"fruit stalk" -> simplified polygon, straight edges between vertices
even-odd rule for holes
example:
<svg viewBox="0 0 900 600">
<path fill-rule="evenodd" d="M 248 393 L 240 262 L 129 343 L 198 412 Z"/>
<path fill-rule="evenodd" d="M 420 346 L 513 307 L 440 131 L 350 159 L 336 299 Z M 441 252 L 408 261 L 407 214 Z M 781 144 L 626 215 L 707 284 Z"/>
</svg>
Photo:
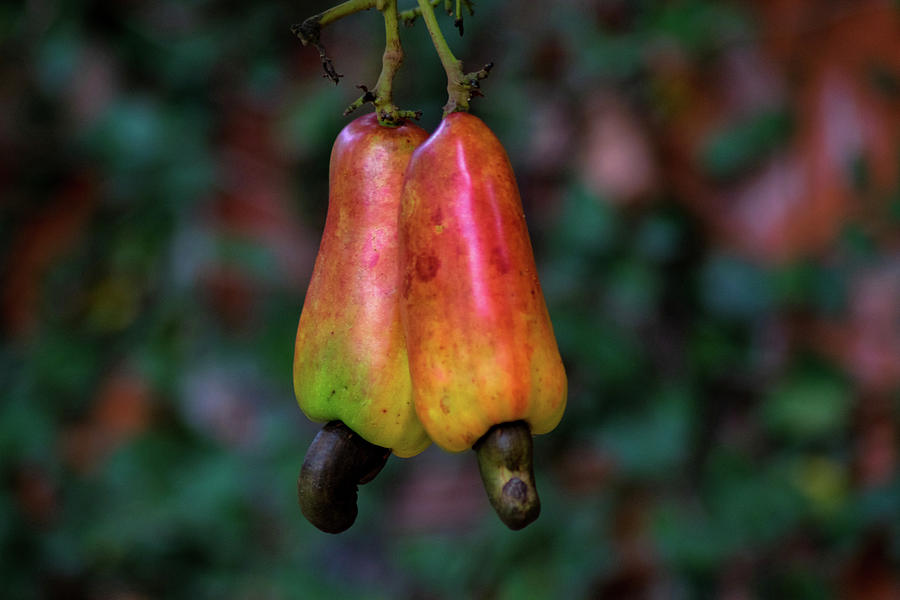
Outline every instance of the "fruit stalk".
<svg viewBox="0 0 900 600">
<path fill-rule="evenodd" d="M 480 70 L 472 73 L 464 74 L 462 62 L 455 57 L 440 29 L 432 4 L 429 0 L 418 0 L 418 7 L 437 53 L 447 76 L 447 82 L 448 100 L 443 109 L 444 116 L 456 112 L 466 112 L 469 108 L 469 102 L 474 95 L 479 95 L 479 81 L 487 77 L 492 65 L 487 65 Z"/>
</svg>

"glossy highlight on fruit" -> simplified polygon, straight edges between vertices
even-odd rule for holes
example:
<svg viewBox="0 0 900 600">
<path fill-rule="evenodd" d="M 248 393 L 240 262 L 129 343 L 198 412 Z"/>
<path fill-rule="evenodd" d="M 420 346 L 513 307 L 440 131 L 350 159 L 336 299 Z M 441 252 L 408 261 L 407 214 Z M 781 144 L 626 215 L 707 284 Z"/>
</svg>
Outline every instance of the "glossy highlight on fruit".
<svg viewBox="0 0 900 600">
<path fill-rule="evenodd" d="M 434 442 L 448 451 L 462 451 L 472 447 L 493 425 L 524 421 L 533 435 L 548 432 L 560 422 L 566 403 L 567 381 L 540 285 L 518 190 L 509 160 L 499 140 L 481 120 L 468 113 L 449 113 L 431 137 L 415 152 L 407 170 L 400 219 L 403 284 L 401 306 L 409 356 L 417 415 Z"/>
<path fill-rule="evenodd" d="M 415 148 L 427 138 L 427 132 L 410 122 L 394 128 L 380 126 L 374 113 L 355 119 L 341 131 L 333 147 L 330 165 L 329 205 L 324 232 L 298 326 L 293 367 L 294 390 L 301 409 L 312 421 L 340 421 L 370 444 L 390 449 L 400 457 L 409 457 L 421 452 L 430 442 L 415 414 L 405 341 L 399 311 L 399 274 L 397 221 L 404 171 Z"/>
</svg>

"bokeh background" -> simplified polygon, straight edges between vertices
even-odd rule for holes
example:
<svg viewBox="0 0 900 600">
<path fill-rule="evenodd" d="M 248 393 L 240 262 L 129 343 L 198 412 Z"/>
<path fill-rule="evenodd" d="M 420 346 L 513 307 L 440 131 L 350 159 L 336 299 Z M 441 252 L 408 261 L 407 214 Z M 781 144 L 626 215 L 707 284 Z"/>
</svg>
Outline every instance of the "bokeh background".
<svg viewBox="0 0 900 600">
<path fill-rule="evenodd" d="M 891 1 L 568 0 L 550 3 L 479 0 L 462 37 L 441 17 L 446 36 L 470 70 L 496 63 L 473 108 L 503 140 L 516 170 L 547 300 L 571 383 L 568 410 L 558 430 L 534 440 L 543 515 L 523 532 L 511 533 L 495 518 L 483 493 L 472 453 L 452 455 L 433 448 L 410 460 L 392 459 L 383 473 L 361 490 L 361 514 L 354 528 L 336 537 L 320 533 L 301 518 L 294 483 L 306 448 L 317 430 L 296 408 L 289 378 L 294 334 L 325 217 L 329 149 L 361 84 L 373 85 L 380 67 L 383 25 L 376 11 L 354 15 L 326 30 L 322 38 L 344 79 L 338 87 L 323 78 L 316 51 L 301 46 L 288 27 L 329 5 L 324 2 L 32 0 L 0 4 L 0 247 L 2 254 L 0 381 L 0 579 L 5 599 L 550 598 L 900 598 L 900 481 L 897 456 L 900 358 L 900 6 Z M 421 22 L 402 33 L 407 59 L 397 81 L 397 103 L 424 111 L 422 126 L 435 127 L 445 98 L 444 75 Z"/>
</svg>

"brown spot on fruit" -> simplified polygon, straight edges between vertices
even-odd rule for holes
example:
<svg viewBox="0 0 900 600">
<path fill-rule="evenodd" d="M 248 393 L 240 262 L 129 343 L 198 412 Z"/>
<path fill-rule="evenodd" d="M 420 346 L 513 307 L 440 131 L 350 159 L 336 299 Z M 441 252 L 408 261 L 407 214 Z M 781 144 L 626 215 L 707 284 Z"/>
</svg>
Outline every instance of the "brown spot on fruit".
<svg viewBox="0 0 900 600">
<path fill-rule="evenodd" d="M 424 282 L 429 281 L 435 277 L 440 266 L 440 261 L 435 255 L 421 255 L 416 258 L 415 268 L 417 278 Z"/>
<path fill-rule="evenodd" d="M 510 270 L 510 262 L 506 253 L 499 246 L 492 249 L 490 258 L 490 262 L 494 269 L 501 274 L 507 274 Z"/>
</svg>

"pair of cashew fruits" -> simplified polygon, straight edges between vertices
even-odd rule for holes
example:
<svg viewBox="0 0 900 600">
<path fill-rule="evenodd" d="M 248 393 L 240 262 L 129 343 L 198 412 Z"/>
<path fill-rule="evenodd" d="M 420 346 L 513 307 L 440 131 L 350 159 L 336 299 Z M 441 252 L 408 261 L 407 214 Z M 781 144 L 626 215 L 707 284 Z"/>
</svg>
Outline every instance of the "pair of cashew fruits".
<svg viewBox="0 0 900 600">
<path fill-rule="evenodd" d="M 559 423 L 566 404 L 566 377 L 539 282 L 518 189 L 509 160 L 499 140 L 481 120 L 465 112 L 447 114 L 433 135 L 408 122 L 393 128 L 380 126 L 374 113 L 354 120 L 339 134 L 331 154 L 329 202 L 325 228 L 298 327 L 293 370 L 295 392 L 300 407 L 311 420 L 328 422 L 310 445 L 298 481 L 299 502 L 304 515 L 321 530 L 337 534 L 355 521 L 357 485 L 370 481 L 384 465 L 391 452 L 401 457 L 413 457 L 433 442 L 452 453 L 474 448 L 488 496 L 501 519 L 512 529 L 520 529 L 537 518 L 540 508 L 532 470 L 532 434 L 547 433 Z"/>
</svg>

